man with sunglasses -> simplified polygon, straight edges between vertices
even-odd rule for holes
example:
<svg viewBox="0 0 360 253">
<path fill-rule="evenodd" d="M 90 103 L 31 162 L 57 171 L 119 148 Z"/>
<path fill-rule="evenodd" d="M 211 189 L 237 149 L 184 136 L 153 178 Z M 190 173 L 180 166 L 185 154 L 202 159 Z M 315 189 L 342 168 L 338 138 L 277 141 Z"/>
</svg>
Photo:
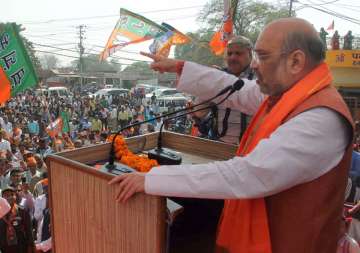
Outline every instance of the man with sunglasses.
<svg viewBox="0 0 360 253">
<path fill-rule="evenodd" d="M 247 81 L 241 90 L 227 100 L 224 106 L 229 106 L 253 115 L 253 119 L 242 139 L 235 157 L 229 160 L 195 165 L 161 166 L 153 169 L 147 174 L 133 173 L 118 176 L 109 183 L 117 184 L 117 201 L 125 201 L 136 192 L 144 192 L 152 195 L 225 199 L 225 205 L 218 231 L 216 243 L 216 252 L 223 253 L 335 253 L 340 235 L 340 227 L 348 170 L 351 160 L 353 129 L 353 122 L 347 107 L 340 95 L 332 85 L 332 76 L 325 62 L 325 46 L 313 26 L 305 20 L 297 18 L 287 18 L 274 21 L 266 26 L 260 35 L 254 48 L 254 58 L 251 65 L 257 76 L 256 83 Z M 225 87 L 239 81 L 235 77 L 222 72 L 193 63 L 163 58 L 148 54 L 143 54 L 153 59 L 152 69 L 162 72 L 175 72 L 179 74 L 179 81 L 177 89 L 194 95 L 210 97 Z"/>
</svg>

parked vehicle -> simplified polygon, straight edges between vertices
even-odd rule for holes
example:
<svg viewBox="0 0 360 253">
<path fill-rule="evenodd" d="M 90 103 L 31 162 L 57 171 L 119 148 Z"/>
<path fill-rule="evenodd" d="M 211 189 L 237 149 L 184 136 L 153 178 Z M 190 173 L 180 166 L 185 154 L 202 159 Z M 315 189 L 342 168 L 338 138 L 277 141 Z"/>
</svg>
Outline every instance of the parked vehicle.
<svg viewBox="0 0 360 253">
<path fill-rule="evenodd" d="M 104 88 L 106 89 L 101 89 L 95 92 L 94 94 L 90 95 L 91 98 L 96 97 L 100 97 L 105 96 L 105 98 L 108 98 L 110 96 L 115 96 L 117 95 L 124 96 L 129 94 L 129 90 L 128 89 L 118 88 Z"/>
<path fill-rule="evenodd" d="M 56 96 L 62 98 L 71 97 L 72 95 L 69 90 L 65 87 L 48 87 L 50 88 L 43 89 L 39 89 L 35 90 L 35 94 L 38 96 L 40 95 L 44 95 L 47 97 L 52 97 Z"/>
<path fill-rule="evenodd" d="M 151 93 L 159 87 L 157 86 L 156 86 L 148 84 L 137 84 L 134 88 L 134 92 L 143 94 L 144 95 Z"/>
<path fill-rule="evenodd" d="M 170 108 L 177 110 L 182 108 L 186 105 L 189 100 L 189 99 L 183 96 L 179 95 L 180 96 L 168 96 L 160 97 L 156 99 L 156 102 L 159 107 L 159 113 L 168 112 Z"/>
<path fill-rule="evenodd" d="M 67 88 L 65 87 L 50 87 L 49 89 L 48 87 L 48 92 L 49 92 L 48 96 L 57 96 L 63 98 L 70 97 L 71 95 L 71 94 Z"/>
<path fill-rule="evenodd" d="M 150 100 L 153 95 L 154 93 L 156 97 L 157 98 L 167 96 L 172 96 L 176 94 L 180 94 L 182 93 L 178 91 L 174 88 L 159 88 L 161 89 L 157 89 L 150 93 L 146 94 L 146 99 L 149 100 Z"/>
</svg>

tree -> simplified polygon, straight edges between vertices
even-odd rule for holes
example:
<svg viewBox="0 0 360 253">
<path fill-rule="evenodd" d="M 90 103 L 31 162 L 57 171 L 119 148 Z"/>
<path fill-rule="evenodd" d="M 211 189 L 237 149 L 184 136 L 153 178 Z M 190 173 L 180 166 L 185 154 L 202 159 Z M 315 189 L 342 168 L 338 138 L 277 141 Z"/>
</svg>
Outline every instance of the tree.
<svg viewBox="0 0 360 253">
<path fill-rule="evenodd" d="M 265 25 L 273 20 L 283 17 L 288 17 L 288 7 L 283 5 L 277 4 L 272 4 L 258 1 L 250 0 L 238 0 L 237 10 L 235 11 L 234 24 L 234 34 L 239 35 L 243 35 L 250 38 L 254 42 L 262 29 Z M 212 0 L 205 5 L 197 20 L 205 24 L 205 29 L 210 30 L 217 31 L 221 23 L 223 12 L 223 0 Z"/>
<path fill-rule="evenodd" d="M 135 62 L 125 68 L 122 72 L 123 73 L 140 73 L 143 75 L 147 75 L 152 76 L 154 75 L 154 71 L 151 70 L 149 65 L 147 62 L 143 62 L 139 61 L 137 62 Z"/>
<path fill-rule="evenodd" d="M 88 55 L 83 57 L 83 71 L 86 72 L 116 72 L 120 70 L 121 68 L 121 64 L 116 61 L 116 59 L 112 59 L 110 62 L 106 61 L 99 61 L 99 55 L 94 54 L 90 54 Z M 79 59 L 75 59 L 71 64 L 73 68 L 80 70 Z"/>
<path fill-rule="evenodd" d="M 175 58 L 180 59 L 191 61 L 201 64 L 208 65 L 214 65 L 223 66 L 223 59 L 221 56 L 217 56 L 212 53 L 208 45 L 209 42 L 213 34 L 212 32 L 204 30 L 205 31 L 200 31 L 193 33 L 186 33 L 192 39 L 190 43 L 182 45 L 175 46 Z"/>
<path fill-rule="evenodd" d="M 59 59 L 55 56 L 54 55 L 50 55 L 46 54 L 47 55 L 42 55 L 40 58 L 41 65 L 43 69 L 48 70 L 50 70 L 58 67 L 59 63 Z"/>
<path fill-rule="evenodd" d="M 188 33 L 187 35 L 193 38 L 192 42 L 184 45 L 178 45 L 175 49 L 175 57 L 181 59 L 193 61 L 205 65 L 216 65 L 221 66 L 223 65 L 223 61 L 222 57 L 215 56 L 211 51 L 208 44 L 215 32 L 218 31 L 221 25 L 223 16 L 223 0 L 212 0 L 206 4 L 200 13 L 198 20 L 204 25 L 201 29 L 194 33 Z M 261 30 L 266 24 L 275 19 L 288 16 L 288 8 L 285 6 L 277 5 L 250 0 L 239 0 L 238 5 L 234 19 L 234 34 L 246 36 L 255 42 Z"/>
</svg>

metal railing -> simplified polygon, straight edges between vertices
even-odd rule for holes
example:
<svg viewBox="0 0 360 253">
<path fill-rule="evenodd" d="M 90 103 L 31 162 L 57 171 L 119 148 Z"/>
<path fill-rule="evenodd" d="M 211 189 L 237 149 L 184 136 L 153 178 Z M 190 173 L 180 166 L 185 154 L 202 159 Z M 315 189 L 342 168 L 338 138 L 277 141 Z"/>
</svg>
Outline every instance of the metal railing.
<svg viewBox="0 0 360 253">
<path fill-rule="evenodd" d="M 360 37 L 355 37 L 352 42 L 352 49 L 355 50 L 360 50 Z M 326 39 L 327 45 L 327 49 L 329 50 L 333 49 L 331 47 L 331 37 L 327 37 Z M 344 37 L 340 37 L 339 41 L 340 47 L 340 49 L 343 49 L 344 41 Z"/>
</svg>

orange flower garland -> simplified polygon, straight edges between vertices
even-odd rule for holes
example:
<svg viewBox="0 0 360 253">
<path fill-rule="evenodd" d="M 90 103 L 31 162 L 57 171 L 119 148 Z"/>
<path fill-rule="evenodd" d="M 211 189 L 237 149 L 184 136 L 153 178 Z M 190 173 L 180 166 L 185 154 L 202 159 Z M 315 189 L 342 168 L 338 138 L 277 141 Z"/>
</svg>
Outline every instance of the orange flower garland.
<svg viewBox="0 0 360 253">
<path fill-rule="evenodd" d="M 137 155 L 131 152 L 128 148 L 123 136 L 119 135 L 120 136 L 117 136 L 114 144 L 115 156 L 120 162 L 140 172 L 148 172 L 151 168 L 159 165 L 157 161 L 149 158 Z M 108 142 L 112 142 L 115 135 L 111 135 L 107 140 Z"/>
</svg>

